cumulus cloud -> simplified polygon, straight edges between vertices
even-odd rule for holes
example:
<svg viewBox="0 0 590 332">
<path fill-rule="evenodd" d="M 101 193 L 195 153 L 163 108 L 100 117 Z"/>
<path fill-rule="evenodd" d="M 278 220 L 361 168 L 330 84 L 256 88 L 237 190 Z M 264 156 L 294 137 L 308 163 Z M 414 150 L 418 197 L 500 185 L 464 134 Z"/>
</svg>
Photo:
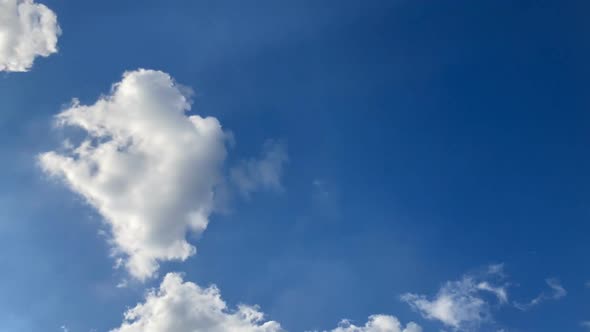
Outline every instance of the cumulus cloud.
<svg viewBox="0 0 590 332">
<path fill-rule="evenodd" d="M 121 325 L 109 332 L 199 332 L 203 331 L 212 332 L 286 332 L 278 322 L 266 320 L 264 315 L 257 306 L 239 305 L 231 311 L 220 295 L 219 289 L 214 286 L 203 288 L 192 282 L 184 281 L 181 275 L 177 273 L 168 273 L 164 278 L 159 288 L 151 291 L 146 295 L 145 301 L 128 310 L 124 315 L 124 320 Z M 404 327 L 396 317 L 387 315 L 372 315 L 364 326 L 356 326 L 347 320 L 343 320 L 337 328 L 326 332 L 422 332 L 421 327 L 415 323 L 411 322 Z"/>
<path fill-rule="evenodd" d="M 241 305 L 235 310 L 229 310 L 227 305 L 221 297 L 219 290 L 214 286 L 203 288 L 192 282 L 184 282 L 180 274 L 168 273 L 165 277 L 158 290 L 149 292 L 144 302 L 137 305 L 126 312 L 124 321 L 120 327 L 110 330 L 114 332 L 198 332 L 204 331 L 211 332 L 225 332 L 229 331 L 242 332 L 278 332 L 283 331 L 279 323 L 272 321 L 265 321 L 264 316 L 256 306 Z"/>
<path fill-rule="evenodd" d="M 455 281 L 449 281 L 445 283 L 434 297 L 430 298 L 424 295 L 420 295 L 408 293 L 402 296 L 402 300 L 407 303 L 415 310 L 419 312 L 425 319 L 437 320 L 449 327 L 459 330 L 467 330 L 476 329 L 482 322 L 491 320 L 491 305 L 485 294 L 490 294 L 497 298 L 497 303 L 502 304 L 507 303 L 508 297 L 505 284 L 494 285 L 495 282 L 499 282 L 503 277 L 501 265 L 493 265 L 486 272 L 482 273 L 465 275 L 461 280 Z"/>
<path fill-rule="evenodd" d="M 36 3 L 32 0 L 0 0 L 0 71 L 23 72 L 27 71 L 32 67 L 34 60 L 37 56 L 41 56 L 45 57 L 57 52 L 57 45 L 58 37 L 61 33 L 56 14 L 46 6 Z"/>
<path fill-rule="evenodd" d="M 284 145 L 272 140 L 268 140 L 264 145 L 262 155 L 258 158 L 253 158 L 242 161 L 238 166 L 234 167 L 230 170 L 230 176 L 232 181 L 238 188 L 243 195 L 248 196 L 253 192 L 260 190 L 282 190 L 281 179 L 284 165 L 288 160 L 286 149 Z"/>
<path fill-rule="evenodd" d="M 132 276 L 142 280 L 155 275 L 159 260 L 185 260 L 197 250 L 184 239 L 188 232 L 201 233 L 207 226 L 213 206 L 215 187 L 221 176 L 221 166 L 226 156 L 225 135 L 218 120 L 212 117 L 188 116 L 184 113 L 191 109 L 187 89 L 179 85 L 165 72 L 142 69 L 125 73 L 122 80 L 114 85 L 111 92 L 91 105 L 81 105 L 76 101 L 57 116 L 57 125 L 78 127 L 88 135 L 78 144 L 65 144 L 65 151 L 51 151 L 38 156 L 43 171 L 64 181 L 70 189 L 79 194 L 103 216 L 110 228 L 115 252 L 125 257 L 123 262 Z"/>
<path fill-rule="evenodd" d="M 567 292 L 557 279 L 553 278 L 550 278 L 545 280 L 551 291 L 549 293 L 543 292 L 536 297 L 526 303 L 514 303 L 515 307 L 521 310 L 527 310 L 544 302 L 550 300 L 557 300 L 566 296 Z"/>
<path fill-rule="evenodd" d="M 411 322 L 404 327 L 396 317 L 388 315 L 371 315 L 369 318 L 367 323 L 363 326 L 356 326 L 348 320 L 341 321 L 338 327 L 329 332 L 422 332 L 422 328 L 418 324 Z"/>
</svg>

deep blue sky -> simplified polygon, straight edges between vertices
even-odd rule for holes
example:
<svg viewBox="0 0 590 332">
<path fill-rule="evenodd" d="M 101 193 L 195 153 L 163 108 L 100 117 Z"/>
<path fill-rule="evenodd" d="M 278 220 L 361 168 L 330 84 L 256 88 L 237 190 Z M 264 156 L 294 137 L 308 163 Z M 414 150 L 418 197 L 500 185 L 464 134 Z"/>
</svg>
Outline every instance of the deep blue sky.
<svg viewBox="0 0 590 332">
<path fill-rule="evenodd" d="M 66 323 L 72 332 L 105 331 L 120 324 L 124 309 L 142 299 L 144 285 L 133 285 L 123 290 L 113 288 L 122 275 L 113 271 L 107 243 L 97 232 L 100 222 L 97 214 L 61 185 L 47 180 L 35 165 L 35 154 L 54 148 L 61 138 L 51 127 L 51 117 L 74 97 L 90 104 L 126 71 L 142 67 L 162 70 L 196 91 L 194 113 L 216 116 L 237 138 L 230 161 L 257 154 L 264 139 L 277 138 L 287 143 L 290 160 L 283 179 L 284 193 L 261 193 L 248 200 L 235 200 L 228 215 L 214 215 L 209 228 L 197 242 L 199 253 L 183 264 L 164 264 L 162 271 L 186 271 L 187 280 L 218 285 L 229 303 L 255 303 L 291 331 L 332 327 L 343 317 L 363 322 L 369 314 L 384 313 L 419 322 L 428 331 L 439 331 L 441 324 L 424 320 L 398 299 L 405 292 L 433 294 L 444 281 L 456 279 L 471 269 L 494 263 L 505 262 L 515 299 L 531 299 L 545 288 L 544 278 L 557 276 L 568 291 L 566 298 L 545 303 L 524 313 L 509 307 L 498 310 L 495 318 L 501 326 L 519 331 L 582 331 L 579 322 L 590 319 L 590 290 L 583 286 L 590 277 L 589 253 L 590 215 L 590 83 L 590 3 L 583 1 L 369 1 L 257 1 L 255 6 L 239 1 L 42 1 L 57 14 L 63 31 L 57 56 L 37 60 L 32 72 L 0 75 L 0 280 L 0 331 L 56 331 Z"/>
</svg>

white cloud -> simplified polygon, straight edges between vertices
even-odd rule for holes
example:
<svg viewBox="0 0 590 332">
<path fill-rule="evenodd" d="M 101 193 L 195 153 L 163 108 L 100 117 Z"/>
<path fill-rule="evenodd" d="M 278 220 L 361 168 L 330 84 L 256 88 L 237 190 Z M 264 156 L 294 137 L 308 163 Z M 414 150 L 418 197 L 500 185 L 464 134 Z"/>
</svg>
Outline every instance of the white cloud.
<svg viewBox="0 0 590 332">
<path fill-rule="evenodd" d="M 496 295 L 498 299 L 501 303 L 507 303 L 508 301 L 508 297 L 507 292 L 504 286 L 496 287 L 492 286 L 489 282 L 485 281 L 478 283 L 477 285 L 477 289 L 481 290 L 488 291 Z"/>
<path fill-rule="evenodd" d="M 588 330 L 590 330 L 590 321 L 584 321 L 579 324 L 584 328 Z"/>
<path fill-rule="evenodd" d="M 230 170 L 231 179 L 243 195 L 248 196 L 253 192 L 263 189 L 268 190 L 282 190 L 281 179 L 284 165 L 288 160 L 287 152 L 283 144 L 278 143 L 272 140 L 268 140 L 264 145 L 262 155 L 258 158 L 254 158 L 242 161 L 238 166 L 234 167 Z"/>
<path fill-rule="evenodd" d="M 552 293 L 550 296 L 551 299 L 559 299 L 566 296 L 567 292 L 557 279 L 553 278 L 548 278 L 550 279 L 546 279 L 546 282 L 551 289 L 552 289 Z"/>
<path fill-rule="evenodd" d="M 130 285 L 129 284 L 128 280 L 124 279 L 120 281 L 116 284 L 116 288 L 126 288 Z"/>
<path fill-rule="evenodd" d="M 543 292 L 533 299 L 527 303 L 521 304 L 523 303 L 514 302 L 515 307 L 521 310 L 527 310 L 548 300 L 557 300 L 566 296 L 567 292 L 557 279 L 551 278 L 545 280 L 551 291 L 549 294 Z"/>
<path fill-rule="evenodd" d="M 411 322 L 404 327 L 396 317 L 388 315 L 372 315 L 364 326 L 356 326 L 348 320 L 342 320 L 338 327 L 329 332 L 422 332 L 422 328 L 418 324 Z"/>
<path fill-rule="evenodd" d="M 432 298 L 422 295 L 413 294 L 409 293 L 402 296 L 402 300 L 406 302 L 414 309 L 427 319 L 437 320 L 450 327 L 459 330 L 467 330 L 476 329 L 482 322 L 491 320 L 491 305 L 483 293 L 490 293 L 498 298 L 500 304 L 508 302 L 508 297 L 505 285 L 500 285 L 494 286 L 491 282 L 503 278 L 502 269 L 496 265 L 490 267 L 487 272 L 480 274 L 465 275 L 461 280 L 455 281 L 449 281 L 444 284 L 438 292 L 436 296 Z"/>
<path fill-rule="evenodd" d="M 174 273 L 168 273 L 164 278 L 159 288 L 151 291 L 146 295 L 145 301 L 128 310 L 124 315 L 124 320 L 122 324 L 110 332 L 228 332 L 286 332 L 278 322 L 265 320 L 264 315 L 257 306 L 240 305 L 234 310 L 230 310 L 225 302 L 221 297 L 219 289 L 214 286 L 203 288 L 192 282 L 184 281 L 180 274 Z M 338 327 L 328 332 L 422 332 L 421 327 L 415 323 L 409 322 L 404 328 L 396 317 L 387 315 L 372 315 L 364 326 L 356 326 L 347 320 L 343 320 Z"/>
<path fill-rule="evenodd" d="M 121 326 L 110 332 L 199 332 L 203 331 L 212 332 L 276 332 L 283 331 L 279 323 L 272 321 L 265 321 L 264 316 L 255 306 L 241 305 L 235 310 L 229 310 L 218 289 L 214 286 L 202 288 L 194 283 L 183 281 L 180 275 L 173 273 L 169 273 L 165 277 L 159 289 L 148 293 L 145 301 L 128 310 L 125 314 L 125 319 Z"/>
<path fill-rule="evenodd" d="M 56 14 L 46 6 L 36 3 L 32 0 L 0 0 L 0 71 L 22 72 L 27 71 L 32 67 L 35 57 L 40 56 L 46 57 L 53 53 L 57 53 L 57 43 L 58 37 L 61 33 Z"/>
<path fill-rule="evenodd" d="M 114 85 L 110 94 L 102 97 L 92 105 L 81 105 L 76 102 L 57 116 L 57 125 L 78 127 L 87 132 L 87 137 L 78 145 L 61 152 L 52 151 L 39 155 L 40 165 L 45 172 L 63 180 L 73 191 L 79 194 L 104 217 L 112 232 L 112 242 L 117 254 L 123 254 L 126 258 L 123 262 L 131 274 L 141 280 L 154 276 L 158 268 L 158 261 L 171 260 L 184 260 L 195 253 L 195 248 L 184 239 L 189 231 L 199 234 L 206 229 L 213 206 L 215 187 L 221 176 L 221 167 L 226 155 L 225 135 L 217 118 L 184 115 L 191 108 L 186 89 L 178 85 L 164 72 L 141 69 L 124 74 L 122 81 Z"/>
</svg>

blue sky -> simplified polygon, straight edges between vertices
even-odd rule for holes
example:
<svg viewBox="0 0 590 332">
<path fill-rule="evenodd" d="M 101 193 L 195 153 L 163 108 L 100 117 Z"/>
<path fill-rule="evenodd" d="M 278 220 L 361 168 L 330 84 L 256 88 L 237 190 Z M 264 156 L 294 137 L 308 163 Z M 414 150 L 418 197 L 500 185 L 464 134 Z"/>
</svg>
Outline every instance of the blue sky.
<svg viewBox="0 0 590 332">
<path fill-rule="evenodd" d="M 590 5 L 579 1 L 369 1 L 261 1 L 248 5 L 241 1 L 90 1 L 38 0 L 56 14 L 61 30 L 56 51 L 45 57 L 38 50 L 32 67 L 6 69 L 0 73 L 0 253 L 0 332 L 51 331 L 108 331 L 121 327 L 125 310 L 145 301 L 146 289 L 158 288 L 167 272 L 183 272 L 183 282 L 217 286 L 231 309 L 241 303 L 260 306 L 260 311 L 289 331 L 332 330 L 342 318 L 363 326 L 371 314 L 395 315 L 404 325 L 414 321 L 425 331 L 586 331 L 583 322 L 590 321 L 589 217 L 590 180 L 588 76 L 590 72 L 590 26 L 586 18 Z M 74 107 L 69 102 L 76 97 L 81 105 L 94 105 L 100 97 L 116 94 L 111 85 L 124 81 L 123 73 L 141 68 L 157 70 L 192 91 L 190 115 L 215 117 L 227 137 L 214 139 L 227 154 L 219 165 L 211 155 L 195 155 L 205 161 L 175 186 L 171 178 L 157 178 L 159 184 L 179 189 L 178 198 L 211 207 L 206 230 L 180 234 L 198 251 L 183 261 L 160 259 L 158 271 L 142 279 L 124 267 L 113 269 L 118 257 L 127 260 L 129 254 L 115 255 L 111 225 L 127 223 L 121 211 L 168 222 L 185 204 L 166 205 L 157 218 L 128 204 L 116 211 L 101 211 L 86 201 L 93 184 L 80 182 L 78 192 L 61 176 L 50 176 L 40 164 L 39 154 L 59 150 L 65 138 L 76 144 L 88 134 L 85 130 L 55 127 L 55 115 Z M 430 309 L 443 294 L 457 301 L 454 311 L 481 300 L 486 305 L 469 307 L 486 318 L 467 317 L 453 325 L 452 313 L 434 315 Z M 219 181 L 205 188 L 221 198 L 211 204 L 191 188 L 217 176 Z M 0 31 L 26 41 L 27 33 L 0 23 Z M 482 287 L 484 283 L 507 292 L 507 300 Z M 141 192 L 159 208 L 158 192 Z M 0 51 L 0 63 L 16 56 Z M 124 199 L 108 192 L 108 197 L 123 203 Z M 407 300 L 410 293 L 424 302 Z M 9 4 L 0 9 L 12 14 Z M 272 160 L 274 148 L 281 157 Z"/>
</svg>

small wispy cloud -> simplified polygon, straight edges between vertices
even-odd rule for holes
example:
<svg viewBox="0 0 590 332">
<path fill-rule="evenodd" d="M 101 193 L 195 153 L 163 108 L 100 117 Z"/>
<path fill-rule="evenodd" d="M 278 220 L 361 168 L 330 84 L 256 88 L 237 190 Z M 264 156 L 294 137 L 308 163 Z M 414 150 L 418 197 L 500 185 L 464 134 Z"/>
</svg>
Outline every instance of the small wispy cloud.
<svg viewBox="0 0 590 332">
<path fill-rule="evenodd" d="M 284 144 L 271 140 L 267 140 L 264 145 L 262 153 L 258 158 L 254 158 L 243 160 L 236 166 L 230 169 L 230 177 L 233 183 L 243 195 L 247 197 L 253 192 L 260 190 L 272 190 L 279 191 L 283 188 L 281 180 L 285 163 L 289 160 L 286 148 Z"/>
<path fill-rule="evenodd" d="M 476 329 L 482 322 L 491 320 L 492 316 L 491 311 L 492 306 L 484 294 L 491 293 L 497 298 L 500 305 L 508 302 L 507 285 L 504 281 L 503 265 L 490 265 L 485 272 L 464 275 L 459 281 L 448 281 L 442 286 L 434 297 L 409 293 L 402 295 L 401 299 L 427 319 L 439 321 L 445 325 L 456 330 L 469 330 Z"/>
<path fill-rule="evenodd" d="M 508 301 L 508 295 L 505 286 L 495 287 L 488 282 L 487 281 L 483 281 L 478 284 L 477 287 L 480 290 L 487 291 L 492 293 L 497 296 L 498 300 L 502 303 L 507 303 Z"/>
<path fill-rule="evenodd" d="M 124 279 L 120 281 L 116 286 L 116 288 L 127 288 L 129 284 L 128 285 L 128 280 L 126 279 Z"/>
<path fill-rule="evenodd" d="M 515 302 L 514 306 L 519 309 L 525 311 L 546 301 L 553 300 L 557 300 L 562 298 L 566 296 L 567 292 L 561 284 L 558 279 L 554 278 L 547 278 L 546 282 L 551 291 L 549 293 L 545 292 L 540 293 L 538 296 L 526 303 L 521 303 Z"/>
</svg>

